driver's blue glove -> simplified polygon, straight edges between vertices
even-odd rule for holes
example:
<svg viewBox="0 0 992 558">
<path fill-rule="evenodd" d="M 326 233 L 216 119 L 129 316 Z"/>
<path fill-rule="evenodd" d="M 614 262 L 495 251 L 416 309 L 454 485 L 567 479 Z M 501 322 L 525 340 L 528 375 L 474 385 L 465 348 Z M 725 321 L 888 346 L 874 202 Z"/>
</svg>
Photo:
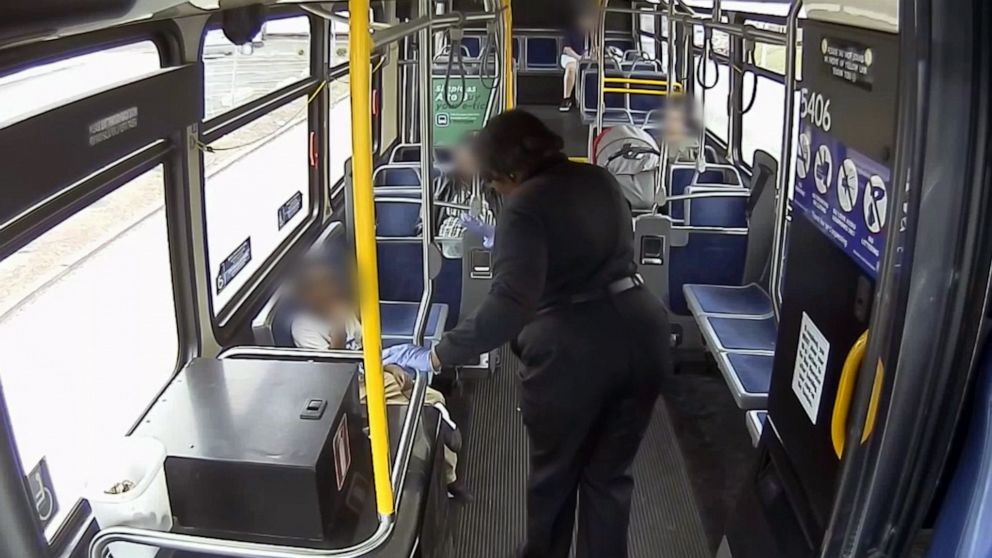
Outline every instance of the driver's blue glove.
<svg viewBox="0 0 992 558">
<path fill-rule="evenodd" d="M 431 349 L 413 344 L 402 344 L 392 346 L 383 350 L 383 365 L 387 365 L 394 364 L 401 367 L 418 372 L 431 372 L 435 371 L 432 361 L 431 354 Z"/>
<path fill-rule="evenodd" d="M 495 229 L 493 225 L 487 223 L 476 216 L 464 212 L 461 216 L 461 221 L 464 227 L 468 230 L 483 237 L 483 244 L 485 248 L 491 249 L 494 245 L 495 233 Z"/>
</svg>

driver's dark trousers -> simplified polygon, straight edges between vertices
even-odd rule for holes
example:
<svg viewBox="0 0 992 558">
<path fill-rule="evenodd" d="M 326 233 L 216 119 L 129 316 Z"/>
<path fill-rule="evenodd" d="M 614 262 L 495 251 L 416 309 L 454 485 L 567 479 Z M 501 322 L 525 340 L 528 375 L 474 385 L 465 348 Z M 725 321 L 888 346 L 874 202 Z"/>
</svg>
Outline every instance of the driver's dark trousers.
<svg viewBox="0 0 992 558">
<path fill-rule="evenodd" d="M 521 552 L 522 558 L 568 558 L 577 513 L 576 558 L 622 558 L 627 556 L 629 515 L 634 484 L 630 469 L 652 415 L 662 382 L 670 369 L 669 331 L 666 311 L 660 301 L 641 286 L 615 295 L 576 304 L 567 304 L 544 310 L 520 334 L 513 346 L 521 360 L 522 412 L 530 443 L 530 473 L 527 498 L 527 540 Z"/>
</svg>

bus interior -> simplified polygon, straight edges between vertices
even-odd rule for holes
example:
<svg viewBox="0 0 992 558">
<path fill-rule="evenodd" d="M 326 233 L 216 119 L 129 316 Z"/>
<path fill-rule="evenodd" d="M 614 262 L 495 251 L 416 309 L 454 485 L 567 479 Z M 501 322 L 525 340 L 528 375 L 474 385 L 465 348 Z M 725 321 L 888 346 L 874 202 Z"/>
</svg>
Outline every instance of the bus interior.
<svg viewBox="0 0 992 558">
<path fill-rule="evenodd" d="M 637 271 L 669 311 L 674 362 L 636 460 L 629 554 L 635 558 L 992 557 L 992 357 L 986 335 L 992 253 L 990 137 L 992 4 L 976 0 L 598 0 L 587 51 L 575 66 L 574 107 L 563 111 L 563 50 L 580 0 L 7 0 L 0 8 L 0 416 L 0 556 L 14 558 L 372 557 L 499 558 L 513 556 L 524 538 L 528 444 L 519 409 L 518 361 L 509 345 L 480 356 L 477 363 L 411 379 L 405 404 L 386 404 L 381 348 L 403 343 L 431 344 L 475 309 L 493 284 L 493 253 L 479 234 L 446 225 L 463 213 L 499 221 L 500 199 L 479 179 L 453 177 L 453 148 L 504 109 L 531 111 L 563 138 L 568 158 L 613 169 L 615 136 L 646 142 L 655 162 L 617 180 L 643 186 L 631 201 Z M 292 276 L 306 261 L 355 270 L 365 347 L 318 351 L 295 346 Z M 445 447 L 457 453 L 458 495 L 447 482 Z M 671 140 L 676 105 L 688 121 L 678 146 Z M 443 393 L 446 405 L 429 404 L 428 389 Z"/>
</svg>

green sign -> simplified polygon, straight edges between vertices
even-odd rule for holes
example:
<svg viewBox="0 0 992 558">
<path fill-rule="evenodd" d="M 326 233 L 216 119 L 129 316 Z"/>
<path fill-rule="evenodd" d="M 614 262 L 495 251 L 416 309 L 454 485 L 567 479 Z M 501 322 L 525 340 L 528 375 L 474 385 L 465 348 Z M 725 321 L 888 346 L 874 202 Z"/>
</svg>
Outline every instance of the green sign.
<svg viewBox="0 0 992 558">
<path fill-rule="evenodd" d="M 467 132 L 482 129 L 493 92 L 493 78 L 481 78 L 477 76 L 466 76 L 464 82 L 460 76 L 452 76 L 448 81 L 447 99 L 445 96 L 445 78 L 441 76 L 434 76 L 433 84 L 434 144 L 442 146 L 457 144 Z"/>
</svg>

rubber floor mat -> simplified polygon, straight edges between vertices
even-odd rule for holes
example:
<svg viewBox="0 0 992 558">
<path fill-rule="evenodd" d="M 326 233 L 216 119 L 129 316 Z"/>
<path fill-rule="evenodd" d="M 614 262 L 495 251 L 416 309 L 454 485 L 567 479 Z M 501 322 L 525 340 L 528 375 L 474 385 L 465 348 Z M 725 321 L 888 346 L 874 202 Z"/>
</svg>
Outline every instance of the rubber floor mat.
<svg viewBox="0 0 992 558">
<path fill-rule="evenodd" d="M 454 554 L 449 558 L 512 558 L 523 540 L 525 529 L 525 493 L 528 465 L 527 438 L 520 413 L 516 375 L 519 363 L 508 348 L 503 348 L 501 356 L 502 367 L 494 376 L 481 382 L 472 399 L 473 415 L 462 456 L 463 472 L 466 488 L 473 498 L 459 510 L 454 528 Z M 659 399 L 653 419 L 634 464 L 635 488 L 630 533 L 630 556 L 634 558 L 704 558 L 710 555 L 682 456 L 663 401 Z"/>
</svg>

